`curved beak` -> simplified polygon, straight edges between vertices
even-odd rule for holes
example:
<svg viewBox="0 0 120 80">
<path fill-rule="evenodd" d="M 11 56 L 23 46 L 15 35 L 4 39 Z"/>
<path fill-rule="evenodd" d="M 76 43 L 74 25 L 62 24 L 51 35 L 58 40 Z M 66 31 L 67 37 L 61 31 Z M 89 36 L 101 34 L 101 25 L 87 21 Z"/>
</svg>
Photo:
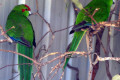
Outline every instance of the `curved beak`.
<svg viewBox="0 0 120 80">
<path fill-rule="evenodd" d="M 31 15 L 31 11 L 29 11 L 29 17 Z"/>
</svg>

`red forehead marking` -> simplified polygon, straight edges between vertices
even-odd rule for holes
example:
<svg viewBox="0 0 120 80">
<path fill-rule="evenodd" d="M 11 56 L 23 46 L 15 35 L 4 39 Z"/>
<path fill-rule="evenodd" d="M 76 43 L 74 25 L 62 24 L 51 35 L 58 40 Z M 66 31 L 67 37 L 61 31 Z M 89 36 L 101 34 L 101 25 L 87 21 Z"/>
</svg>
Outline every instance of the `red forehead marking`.
<svg viewBox="0 0 120 80">
<path fill-rule="evenodd" d="M 28 5 L 25 5 L 28 9 L 29 12 L 31 10 L 29 6 Z"/>
</svg>

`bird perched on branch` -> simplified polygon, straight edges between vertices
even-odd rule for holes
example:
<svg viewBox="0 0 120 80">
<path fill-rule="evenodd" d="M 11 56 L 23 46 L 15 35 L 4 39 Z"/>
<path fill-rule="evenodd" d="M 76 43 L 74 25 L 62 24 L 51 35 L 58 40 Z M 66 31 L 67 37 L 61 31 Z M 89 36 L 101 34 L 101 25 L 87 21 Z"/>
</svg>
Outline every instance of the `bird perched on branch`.
<svg viewBox="0 0 120 80">
<path fill-rule="evenodd" d="M 83 37 L 88 29 L 87 28 L 91 26 L 93 22 L 94 23 L 96 24 L 97 21 L 97 23 L 105 21 L 108 19 L 111 7 L 113 3 L 113 0 L 93 0 L 79 12 L 76 19 L 75 25 L 70 33 L 74 33 L 74 36 L 72 41 L 69 47 L 68 51 L 76 51 Z M 67 58 L 63 68 L 65 69 L 70 58 Z M 96 9 L 100 9 L 99 10 L 95 12 Z M 84 30 L 84 31 L 82 30 L 83 28 Z M 93 20 L 92 18 L 93 16 Z"/>
<path fill-rule="evenodd" d="M 17 52 L 25 55 L 31 58 L 33 58 L 33 46 L 36 46 L 35 39 L 34 31 L 32 25 L 30 21 L 27 17 L 29 16 L 29 11 L 31 10 L 29 6 L 27 5 L 22 4 L 20 5 L 15 6 L 8 16 L 5 29 L 6 29 L 7 33 L 7 34 L 13 41 L 17 43 Z M 31 80 L 32 65 L 32 61 L 26 58 L 19 55 L 18 58 L 18 64 L 20 64 L 19 67 L 20 76 L 20 80 Z M 14 26 L 14 28 L 10 28 L 12 27 Z"/>
</svg>

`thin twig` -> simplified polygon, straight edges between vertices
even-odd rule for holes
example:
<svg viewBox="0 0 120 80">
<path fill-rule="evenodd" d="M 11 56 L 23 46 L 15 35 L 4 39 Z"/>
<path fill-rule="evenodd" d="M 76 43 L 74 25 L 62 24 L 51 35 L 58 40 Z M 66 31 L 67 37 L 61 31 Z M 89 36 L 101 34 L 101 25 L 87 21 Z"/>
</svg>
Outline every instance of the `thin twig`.
<svg viewBox="0 0 120 80">
<path fill-rule="evenodd" d="M 6 50 L 0 49 L 0 51 L 13 53 L 24 57 L 32 61 L 34 61 L 32 62 L 38 65 L 40 65 L 40 63 L 39 63 L 35 60 L 23 54 L 15 52 L 15 51 Z"/>
<path fill-rule="evenodd" d="M 14 64 L 6 65 L 0 68 L 0 70 L 1 70 L 7 67 L 12 66 L 23 65 L 27 65 L 25 64 L 30 65 L 32 65 L 32 63 L 25 63 L 21 64 Z"/>
<path fill-rule="evenodd" d="M 10 79 L 8 80 L 13 80 L 21 74 L 17 74 L 17 75 L 13 77 Z"/>
</svg>

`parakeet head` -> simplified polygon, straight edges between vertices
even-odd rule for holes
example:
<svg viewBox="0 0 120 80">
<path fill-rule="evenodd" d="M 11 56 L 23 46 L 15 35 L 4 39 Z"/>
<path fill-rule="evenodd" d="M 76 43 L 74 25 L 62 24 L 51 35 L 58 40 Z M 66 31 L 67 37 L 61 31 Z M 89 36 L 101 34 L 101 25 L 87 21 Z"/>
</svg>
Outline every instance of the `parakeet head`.
<svg viewBox="0 0 120 80">
<path fill-rule="evenodd" d="M 13 8 L 14 11 L 18 11 L 19 12 L 25 16 L 27 17 L 30 13 L 29 13 L 31 10 L 29 6 L 25 4 L 20 4 L 22 5 L 18 5 Z"/>
</svg>

